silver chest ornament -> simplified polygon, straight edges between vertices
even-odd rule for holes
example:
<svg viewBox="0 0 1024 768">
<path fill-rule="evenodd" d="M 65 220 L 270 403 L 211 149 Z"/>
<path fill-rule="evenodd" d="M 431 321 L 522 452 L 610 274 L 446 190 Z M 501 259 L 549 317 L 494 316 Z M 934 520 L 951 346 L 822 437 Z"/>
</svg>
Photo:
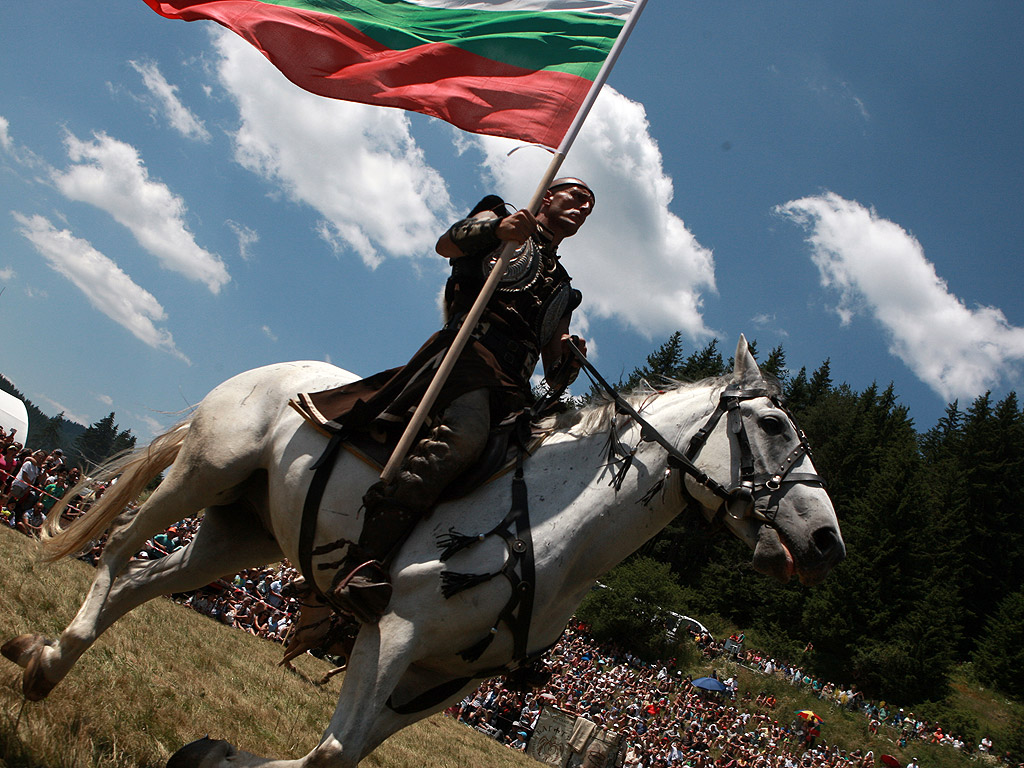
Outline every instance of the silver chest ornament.
<svg viewBox="0 0 1024 768">
<path fill-rule="evenodd" d="M 535 290 L 539 283 L 549 284 L 554 280 L 543 272 L 549 271 L 556 261 L 554 255 L 546 253 L 531 237 L 517 249 L 510 260 L 509 265 L 496 290 L 497 293 L 509 296 L 529 293 L 540 307 L 534 314 L 535 319 L 533 327 L 541 346 L 546 345 L 553 335 L 560 320 L 564 315 L 571 297 L 571 288 L 567 282 L 562 282 L 544 299 L 536 295 L 543 294 L 544 290 Z M 482 269 L 484 277 L 488 276 L 499 258 L 502 248 L 497 248 L 482 261 Z M 543 269 L 545 258 L 551 262 L 548 270 Z"/>
</svg>

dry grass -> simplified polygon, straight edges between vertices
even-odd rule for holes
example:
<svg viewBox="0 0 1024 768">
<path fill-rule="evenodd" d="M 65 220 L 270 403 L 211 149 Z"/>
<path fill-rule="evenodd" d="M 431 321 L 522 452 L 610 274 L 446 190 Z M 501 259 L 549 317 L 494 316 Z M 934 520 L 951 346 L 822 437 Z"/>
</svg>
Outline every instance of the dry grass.
<svg viewBox="0 0 1024 768">
<path fill-rule="evenodd" d="M 142 606 L 114 625 L 93 647 L 45 701 L 23 705 L 20 668 L 0 658 L 0 765 L 33 768 L 119 768 L 161 766 L 178 747 L 205 734 L 228 740 L 246 751 L 280 757 L 300 757 L 315 745 L 335 706 L 341 677 L 322 687 L 312 684 L 329 666 L 307 655 L 295 660 L 302 677 L 277 668 L 281 647 L 218 624 L 163 598 Z M 77 560 L 48 564 L 39 562 L 35 543 L 4 527 L 0 533 L 0 641 L 29 630 L 55 636 L 72 617 L 86 591 L 93 569 Z M 479 766 L 518 768 L 540 765 L 447 718 L 436 715 L 397 734 L 362 763 L 377 768 L 475 768 Z"/>
</svg>

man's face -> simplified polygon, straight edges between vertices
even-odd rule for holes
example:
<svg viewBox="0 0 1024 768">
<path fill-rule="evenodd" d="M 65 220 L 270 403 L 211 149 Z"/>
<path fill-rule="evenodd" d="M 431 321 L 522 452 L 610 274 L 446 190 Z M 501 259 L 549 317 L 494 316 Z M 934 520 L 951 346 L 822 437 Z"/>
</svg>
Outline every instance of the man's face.
<svg viewBox="0 0 1024 768">
<path fill-rule="evenodd" d="M 570 237 L 576 233 L 593 210 L 594 198 L 587 188 L 575 185 L 570 185 L 548 192 L 537 218 L 545 226 L 553 233 L 560 238 Z"/>
</svg>

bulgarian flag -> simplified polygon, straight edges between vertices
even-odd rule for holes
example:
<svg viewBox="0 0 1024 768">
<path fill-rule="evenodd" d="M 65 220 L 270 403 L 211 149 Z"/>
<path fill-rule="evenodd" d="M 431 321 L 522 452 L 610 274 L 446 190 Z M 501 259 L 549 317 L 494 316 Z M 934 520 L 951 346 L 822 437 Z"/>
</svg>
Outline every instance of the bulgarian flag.
<svg viewBox="0 0 1024 768">
<path fill-rule="evenodd" d="M 466 131 L 517 139 L 554 148 L 561 144 L 639 0 L 144 0 L 154 11 L 171 19 L 212 19 L 251 42 L 296 85 L 322 96 L 370 104 L 396 107 L 436 116 Z"/>
</svg>

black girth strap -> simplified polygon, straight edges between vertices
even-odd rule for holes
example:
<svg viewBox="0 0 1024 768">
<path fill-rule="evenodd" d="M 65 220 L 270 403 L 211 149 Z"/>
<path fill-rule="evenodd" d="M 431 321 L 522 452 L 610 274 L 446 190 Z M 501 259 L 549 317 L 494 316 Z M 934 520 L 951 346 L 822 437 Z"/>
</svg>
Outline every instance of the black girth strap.
<svg viewBox="0 0 1024 768">
<path fill-rule="evenodd" d="M 414 714 L 433 707 L 454 695 L 464 686 L 474 680 L 490 678 L 500 675 L 508 676 L 516 671 L 535 663 L 551 650 L 557 643 L 557 639 L 549 645 L 522 658 L 518 663 L 513 662 L 505 666 L 480 670 L 473 675 L 454 679 L 433 687 L 415 697 L 408 702 L 396 705 L 393 701 L 393 695 L 388 698 L 386 706 L 397 714 Z"/>
<path fill-rule="evenodd" d="M 497 633 L 499 624 L 504 621 L 513 633 L 513 664 L 527 657 L 527 645 L 532 617 L 536 583 L 533 545 L 530 527 L 527 491 L 523 473 L 523 461 L 524 451 L 520 448 L 517 458 L 516 469 L 512 484 L 512 504 L 505 518 L 488 532 L 475 535 L 460 534 L 453 529 L 439 538 L 438 545 L 443 550 L 440 559 L 445 562 L 458 552 L 491 536 L 500 536 L 506 544 L 507 557 L 501 569 L 493 573 L 471 574 L 448 571 L 442 572 L 442 593 L 447 598 L 501 575 L 508 580 L 512 588 L 511 595 L 488 634 L 476 643 L 461 651 L 460 655 L 467 661 L 476 661 L 490 645 Z M 514 524 L 515 534 L 510 530 Z"/>
<path fill-rule="evenodd" d="M 336 610 L 330 599 L 316 584 L 312 563 L 313 547 L 319 510 L 325 490 L 335 464 L 338 452 L 343 442 L 343 434 L 339 431 L 331 437 L 322 455 L 311 467 L 314 473 L 305 500 L 301 520 L 298 546 L 299 562 L 299 570 L 307 585 L 326 603 Z"/>
<path fill-rule="evenodd" d="M 459 692 L 463 687 L 476 678 L 472 677 L 464 677 L 451 680 L 429 689 L 405 703 L 396 705 L 393 701 L 393 695 L 387 699 L 386 706 L 395 713 L 400 715 L 415 714 L 433 707 Z"/>
</svg>

